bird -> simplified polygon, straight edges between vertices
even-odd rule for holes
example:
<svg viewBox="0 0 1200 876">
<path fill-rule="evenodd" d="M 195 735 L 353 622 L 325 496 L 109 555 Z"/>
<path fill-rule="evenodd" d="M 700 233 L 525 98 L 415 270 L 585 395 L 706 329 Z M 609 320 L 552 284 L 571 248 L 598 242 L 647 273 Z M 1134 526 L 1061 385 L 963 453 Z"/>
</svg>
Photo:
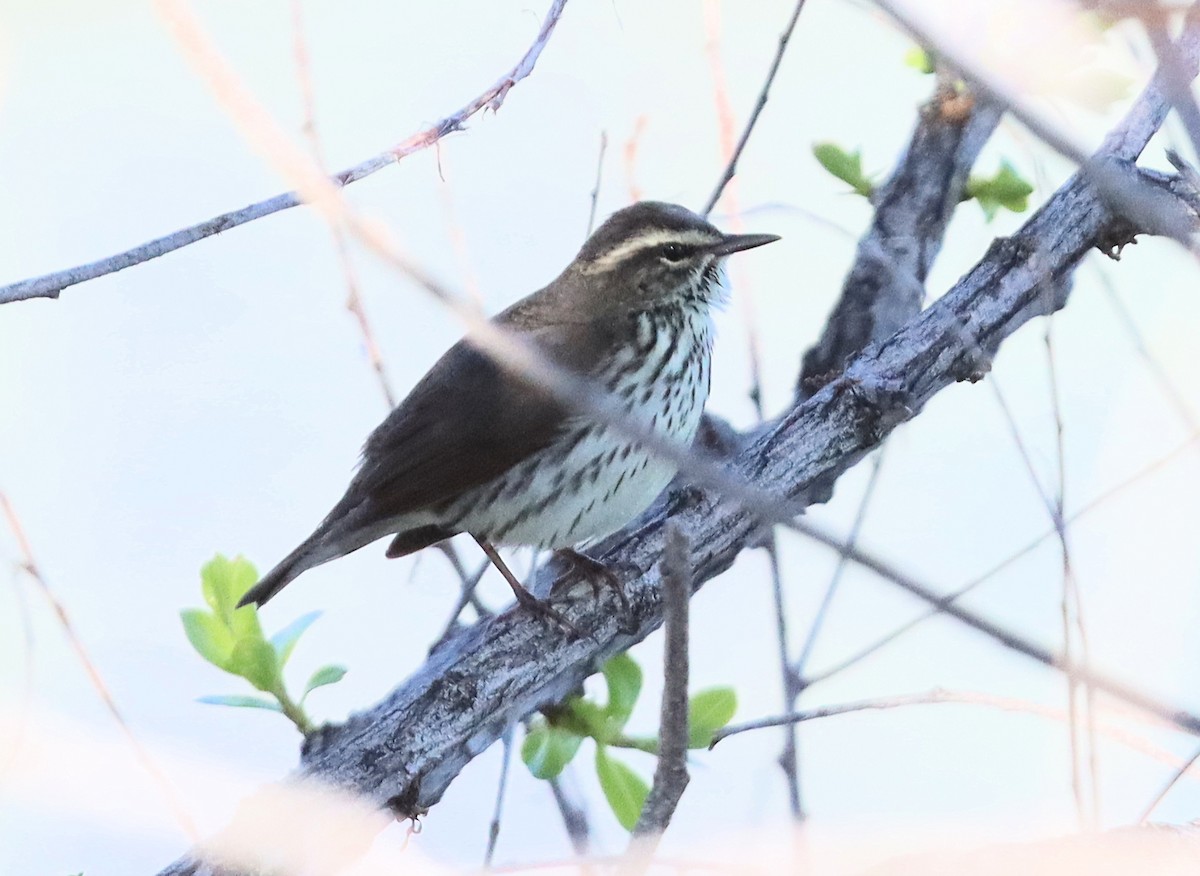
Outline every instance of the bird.
<svg viewBox="0 0 1200 876">
<path fill-rule="evenodd" d="M 528 592 L 504 565 L 496 546 L 525 546 L 552 550 L 586 574 L 615 578 L 605 566 L 579 549 L 626 526 L 651 505 L 676 474 L 676 464 L 647 450 L 621 430 L 575 410 L 525 376 L 506 369 L 465 338 L 449 349 L 366 439 L 357 470 L 343 496 L 310 535 L 245 593 L 238 605 L 263 605 L 303 572 L 389 536 L 386 557 L 400 557 L 468 532 L 506 579 L 520 603 L 562 621 L 562 616 Z M 709 392 L 714 329 L 711 313 L 728 299 L 724 258 L 780 239 L 770 234 L 727 234 L 682 205 L 644 200 L 615 212 L 592 233 L 559 277 L 491 319 L 561 367 L 611 394 L 629 415 L 669 439 L 689 445 L 694 439 Z"/>
</svg>

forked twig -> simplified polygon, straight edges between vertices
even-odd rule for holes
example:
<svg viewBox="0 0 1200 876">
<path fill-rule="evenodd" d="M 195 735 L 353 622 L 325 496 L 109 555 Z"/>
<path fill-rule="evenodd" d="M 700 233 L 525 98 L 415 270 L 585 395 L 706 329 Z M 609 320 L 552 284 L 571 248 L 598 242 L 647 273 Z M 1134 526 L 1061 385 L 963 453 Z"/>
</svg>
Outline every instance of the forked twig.
<svg viewBox="0 0 1200 876">
<path fill-rule="evenodd" d="M 0 304 L 37 297 L 56 298 L 68 287 L 145 262 L 221 232 L 304 203 L 301 192 L 293 191 L 221 215 L 101 260 L 0 287 Z M 445 136 L 463 129 L 467 120 L 486 108 L 498 110 L 511 89 L 531 73 L 561 16 L 567 0 L 553 0 L 533 42 L 518 62 L 490 87 L 462 107 L 383 152 L 336 174 L 330 181 L 339 188 L 347 186 L 436 143 Z"/>
</svg>

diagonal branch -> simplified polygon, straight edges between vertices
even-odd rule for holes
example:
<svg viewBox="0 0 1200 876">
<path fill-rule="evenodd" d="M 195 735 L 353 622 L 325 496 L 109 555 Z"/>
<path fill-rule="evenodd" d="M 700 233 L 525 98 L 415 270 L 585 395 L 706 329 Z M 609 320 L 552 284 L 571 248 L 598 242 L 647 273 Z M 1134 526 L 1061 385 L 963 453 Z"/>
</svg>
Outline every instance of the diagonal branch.
<svg viewBox="0 0 1200 876">
<path fill-rule="evenodd" d="M 35 298 L 56 298 L 68 287 L 137 265 L 232 228 L 299 205 L 304 202 L 299 192 L 291 191 L 212 218 L 206 221 L 155 239 L 126 251 L 100 260 L 0 287 L 0 304 Z M 434 144 L 448 135 L 463 130 L 466 121 L 487 107 L 497 111 L 512 88 L 531 73 L 561 16 L 566 0 L 553 0 L 535 39 L 520 60 L 489 88 L 455 111 L 383 152 L 334 175 L 330 180 L 341 189 Z"/>
<path fill-rule="evenodd" d="M 964 97 L 946 84 L 939 84 L 938 90 L 923 108 L 906 152 L 889 179 L 872 198 L 875 210 L 871 225 L 858 244 L 856 259 L 820 340 L 804 356 L 796 394 L 803 401 L 842 370 L 847 362 L 869 344 L 887 338 L 921 310 L 925 293 L 924 283 L 943 242 L 945 231 L 962 196 L 971 167 L 1000 120 L 1002 106 L 983 97 Z M 960 107 L 968 106 L 965 116 Z"/>
</svg>

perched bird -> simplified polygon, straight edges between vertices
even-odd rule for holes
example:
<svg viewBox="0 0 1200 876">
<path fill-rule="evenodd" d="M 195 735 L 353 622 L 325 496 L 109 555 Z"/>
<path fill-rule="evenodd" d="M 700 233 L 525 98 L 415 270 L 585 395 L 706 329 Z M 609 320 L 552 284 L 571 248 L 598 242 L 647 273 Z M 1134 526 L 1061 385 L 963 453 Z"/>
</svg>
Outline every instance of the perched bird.
<svg viewBox="0 0 1200 876">
<path fill-rule="evenodd" d="M 463 532 L 472 535 L 508 580 L 520 602 L 560 618 L 528 593 L 501 562 L 494 545 L 519 545 L 558 550 L 585 571 L 605 573 L 603 566 L 574 548 L 617 531 L 647 508 L 675 475 L 675 465 L 650 453 L 618 430 L 571 410 L 526 379 L 504 369 L 464 339 L 450 349 L 366 440 L 359 467 L 346 492 L 312 534 L 246 593 L 240 604 L 263 604 L 304 571 L 391 535 L 387 557 L 401 557 Z M 771 234 L 728 235 L 684 207 L 660 202 L 642 202 L 616 212 L 596 230 L 558 279 L 495 316 L 494 322 L 535 347 L 553 363 L 591 380 L 618 399 L 631 416 L 685 445 L 694 438 L 709 391 L 713 329 L 709 311 L 725 299 L 724 256 L 778 240 Z"/>
</svg>

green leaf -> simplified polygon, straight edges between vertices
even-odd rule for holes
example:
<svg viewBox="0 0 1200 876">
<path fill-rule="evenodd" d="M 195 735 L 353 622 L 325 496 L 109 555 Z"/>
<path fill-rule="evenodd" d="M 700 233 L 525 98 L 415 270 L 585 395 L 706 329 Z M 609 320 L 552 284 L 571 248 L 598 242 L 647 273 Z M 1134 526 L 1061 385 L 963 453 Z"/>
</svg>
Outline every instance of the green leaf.
<svg viewBox="0 0 1200 876">
<path fill-rule="evenodd" d="M 261 697 L 249 695 L 212 695 L 198 698 L 198 702 L 209 704 L 248 708 L 255 708 L 281 712 L 282 708 L 278 702 Z"/>
<path fill-rule="evenodd" d="M 301 701 L 312 691 L 320 687 L 334 684 L 340 681 L 346 674 L 348 670 L 344 666 L 330 664 L 322 667 L 314 672 L 306 684 Z"/>
<path fill-rule="evenodd" d="M 270 644 L 263 639 L 243 638 L 236 642 L 231 658 L 229 671 L 244 678 L 257 688 L 265 692 L 279 693 L 282 689 L 282 684 L 276 652 Z"/>
<path fill-rule="evenodd" d="M 188 609 L 181 611 L 180 616 L 188 639 L 194 648 L 205 660 L 222 669 L 227 671 L 234 646 L 234 639 L 227 627 L 213 614 L 202 609 Z"/>
<path fill-rule="evenodd" d="M 632 831 L 642 810 L 649 791 L 649 785 L 629 767 L 622 762 L 609 757 L 605 746 L 597 744 L 596 755 L 596 764 L 597 774 L 605 797 L 618 821 L 627 830 Z"/>
<path fill-rule="evenodd" d="M 690 698 L 688 715 L 689 725 L 689 748 L 707 748 L 710 744 L 714 733 L 729 723 L 736 711 L 737 702 L 734 690 L 729 687 L 719 687 L 698 692 Z"/>
<path fill-rule="evenodd" d="M 935 62 L 933 56 L 920 46 L 914 46 L 904 55 L 904 63 L 908 66 L 923 74 L 931 74 L 935 72 Z"/>
<path fill-rule="evenodd" d="M 595 738 L 603 743 L 611 735 L 608 731 L 608 715 L 599 705 L 579 697 L 572 697 L 563 702 L 563 708 L 554 719 L 554 724 L 582 736 Z"/>
<path fill-rule="evenodd" d="M 860 150 L 851 153 L 847 152 L 835 143 L 816 143 L 813 147 L 813 154 L 824 168 L 834 176 L 850 185 L 856 193 L 868 198 L 874 193 L 875 184 L 863 174 Z"/>
<path fill-rule="evenodd" d="M 232 560 L 218 553 L 215 557 L 201 568 L 202 588 L 205 599 L 220 619 L 228 626 L 233 627 L 233 617 L 236 604 L 240 599 L 259 578 L 254 565 L 240 556 Z"/>
<path fill-rule="evenodd" d="M 1021 177 L 1006 159 L 1000 169 L 992 178 L 973 176 L 969 179 L 964 191 L 965 197 L 977 199 L 989 222 L 994 218 L 999 209 L 1004 208 L 1017 213 L 1024 212 L 1028 207 L 1028 198 L 1034 187 Z"/>
<path fill-rule="evenodd" d="M 322 612 L 314 611 L 300 617 L 271 637 L 270 641 L 277 654 L 279 666 L 284 667 L 300 637 L 315 620 L 321 616 Z"/>
<path fill-rule="evenodd" d="M 575 755 L 582 742 L 582 737 L 562 728 L 549 725 L 544 722 L 538 722 L 531 727 L 522 744 L 521 755 L 523 761 L 535 777 L 541 779 L 551 779 L 557 777 Z"/>
<path fill-rule="evenodd" d="M 622 653 L 612 658 L 605 663 L 602 669 L 607 685 L 608 699 L 605 711 L 609 732 L 616 733 L 623 729 L 635 705 L 642 686 L 643 676 L 641 668 L 628 653 Z"/>
</svg>

